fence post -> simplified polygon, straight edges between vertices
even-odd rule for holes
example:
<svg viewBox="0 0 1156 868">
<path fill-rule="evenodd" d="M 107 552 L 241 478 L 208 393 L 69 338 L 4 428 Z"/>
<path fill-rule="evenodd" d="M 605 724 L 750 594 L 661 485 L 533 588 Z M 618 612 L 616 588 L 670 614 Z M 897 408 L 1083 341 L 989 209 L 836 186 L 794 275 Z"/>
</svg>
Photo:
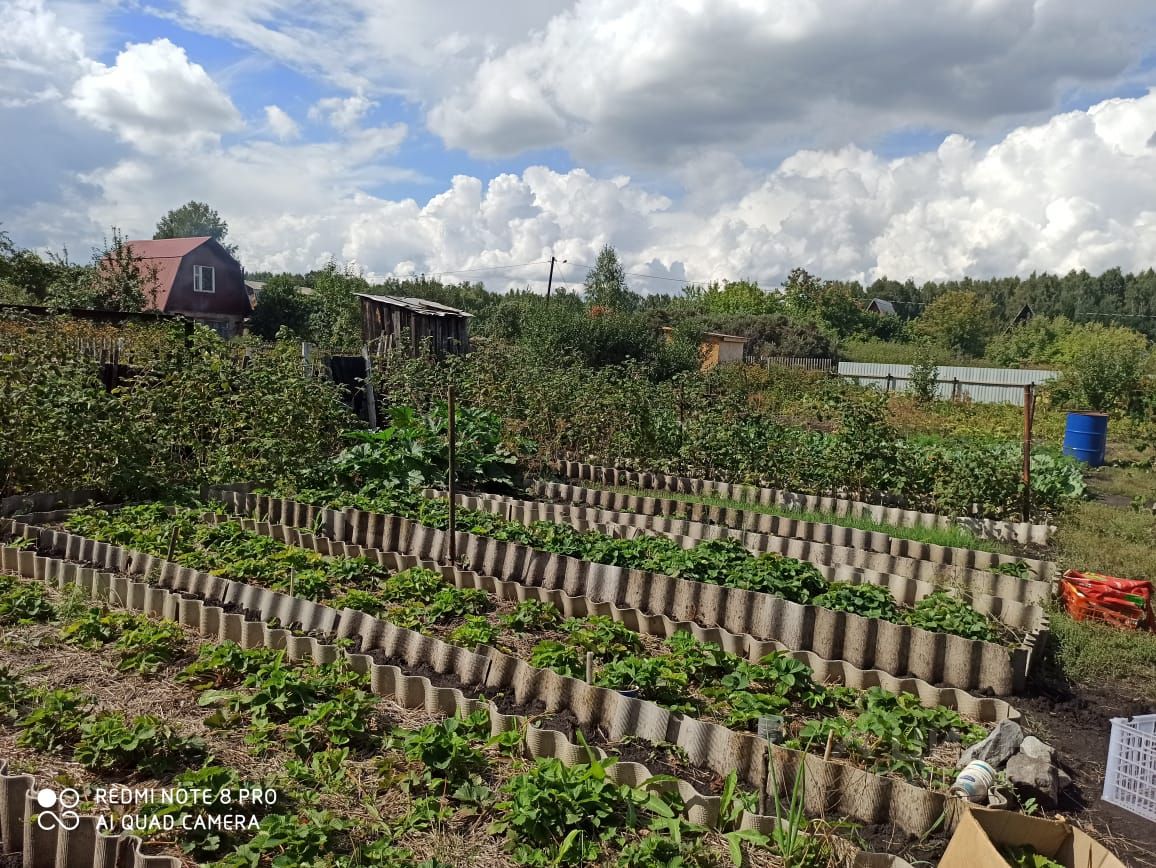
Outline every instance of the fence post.
<svg viewBox="0 0 1156 868">
<path fill-rule="evenodd" d="M 447 540 L 448 554 L 449 563 L 457 563 L 456 534 L 456 429 L 456 395 L 452 382 L 448 389 L 448 466 L 447 479 L 449 524 Z"/>
<path fill-rule="evenodd" d="M 364 345 L 362 354 L 365 364 L 365 377 L 363 383 L 363 392 L 366 405 L 367 420 L 371 430 L 377 430 L 377 416 L 375 394 L 372 380 L 373 370 L 371 359 L 368 349 L 368 345 Z"/>
<path fill-rule="evenodd" d="M 1023 522 L 1029 522 L 1031 518 L 1032 497 L 1031 486 L 1031 442 L 1034 419 L 1034 410 L 1035 402 L 1034 385 L 1030 383 L 1024 386 L 1023 464 L 1022 471 L 1023 494 L 1022 511 Z"/>
</svg>

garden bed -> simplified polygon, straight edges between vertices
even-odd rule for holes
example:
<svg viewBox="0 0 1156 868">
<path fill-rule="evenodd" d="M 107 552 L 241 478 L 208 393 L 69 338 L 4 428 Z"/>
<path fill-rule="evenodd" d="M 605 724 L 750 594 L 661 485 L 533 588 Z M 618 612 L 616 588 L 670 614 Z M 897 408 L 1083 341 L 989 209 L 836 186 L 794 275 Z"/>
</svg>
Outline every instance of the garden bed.
<svg viewBox="0 0 1156 868">
<path fill-rule="evenodd" d="M 780 792 L 794 780 L 806 780 L 804 798 L 808 811 L 818 814 L 837 814 L 868 822 L 892 822 L 908 832 L 921 835 L 935 826 L 944 806 L 943 796 L 900 780 L 891 779 L 838 762 L 776 746 L 772 751 L 774 773 L 767 778 L 766 741 L 681 715 L 673 715 L 655 705 L 545 670 L 539 670 L 498 651 L 482 657 L 348 609 L 340 613 L 319 605 L 314 607 L 315 623 L 303 621 L 302 628 L 329 631 L 336 618 L 338 636 L 405 660 L 409 666 L 424 664 L 462 681 L 511 694 L 517 704 L 540 703 L 548 713 L 569 708 L 587 730 L 601 729 L 612 741 L 633 735 L 652 742 L 678 745 L 692 762 L 723 774 L 737 769 L 741 778 L 760 790 L 771 782 Z M 129 562 L 134 573 L 154 575 L 157 581 L 227 600 L 241 600 L 267 617 L 291 608 L 278 594 L 176 566 L 145 555 L 72 537 L 73 545 L 85 561 L 100 550 L 118 568 Z M 238 615 L 226 615 L 195 600 L 181 599 L 162 588 L 105 577 L 104 594 L 126 599 L 138 607 L 171 608 L 183 622 L 197 624 L 210 633 L 228 630 L 224 636 L 246 644 L 260 644 L 271 629 L 264 623 L 247 623 Z M 404 684 L 395 683 L 402 673 L 387 677 L 388 668 L 377 667 L 373 675 L 376 691 L 397 694 L 409 690 L 404 702 L 451 702 L 455 692 L 425 684 L 432 696 L 415 695 L 418 678 Z M 33 552 L 3 549 L 0 555 L 23 565 L 23 572 L 66 574 L 78 570 L 92 582 L 92 571 L 36 556 Z M 303 642 L 316 641 L 288 637 L 290 654 Z"/>
<path fill-rule="evenodd" d="M 811 513 L 775 514 L 744 508 L 734 501 L 735 506 L 721 506 L 699 501 L 648 494 L 639 489 L 586 487 L 540 480 L 529 485 L 528 492 L 536 498 L 557 504 L 569 504 L 611 511 L 623 516 L 619 524 L 639 524 L 674 534 L 688 524 L 695 523 L 812 542 L 886 556 L 895 560 L 860 564 L 866 568 L 929 580 L 940 572 L 966 571 L 974 574 L 975 591 L 1028 602 L 1044 599 L 1056 574 L 1055 562 L 957 545 L 939 545 L 894 535 L 883 531 L 801 518 Z M 1018 587 L 1027 584 L 1026 592 Z"/>
<path fill-rule="evenodd" d="M 860 668 L 874 668 L 970 690 L 989 690 L 1000 696 L 1021 690 L 1040 638 L 1047 632 L 1047 619 L 1038 608 L 1019 607 L 1034 619 L 1015 648 L 838 611 L 800 604 L 766 594 L 575 559 L 479 535 L 458 532 L 458 553 L 477 571 L 494 576 L 691 621 L 782 643 L 793 650 L 810 650 L 827 659 L 843 659 Z M 206 491 L 238 514 L 267 516 L 271 521 L 302 527 L 320 527 L 334 539 L 435 560 L 445 557 L 447 533 L 404 518 L 350 509 L 341 511 L 279 498 L 245 494 L 235 488 Z M 1014 605 L 987 597 L 976 604 L 1010 611 Z"/>
<path fill-rule="evenodd" d="M 1022 574 L 999 574 L 991 570 L 868 550 L 855 535 L 845 543 L 821 542 L 817 537 L 833 537 L 832 526 L 811 526 L 801 531 L 811 538 L 732 528 L 720 523 L 708 523 L 623 510 L 520 499 L 497 495 L 459 495 L 457 503 L 465 509 L 486 511 L 526 525 L 540 521 L 590 527 L 621 528 L 671 538 L 687 549 L 709 539 L 735 539 L 752 554 L 772 553 L 814 564 L 828 581 L 876 584 L 889 587 L 896 598 L 906 603 L 930 594 L 939 586 L 957 588 L 968 594 L 990 596 L 1027 605 L 1050 599 L 1053 587 L 1052 581 L 1037 581 L 1025 578 L 1030 568 L 1025 562 L 1008 557 L 1008 568 Z M 1033 565 L 1053 575 L 1056 565 L 1037 561 Z M 960 562 L 966 554 L 991 556 L 987 553 L 950 550 Z M 572 487 L 552 486 L 554 490 Z M 880 536 L 860 533 L 862 537 Z"/>
<path fill-rule="evenodd" d="M 812 671 L 808 654 L 783 655 L 776 646 L 711 630 L 713 642 L 699 639 L 706 632 L 603 605 L 456 570 L 403 565 L 400 559 L 378 552 L 365 553 L 297 531 L 188 511 L 171 514 L 162 508 L 147 506 L 110 514 L 99 510 L 76 513 L 70 521 L 97 537 L 110 535 L 156 552 L 170 548 L 177 561 L 282 591 L 296 579 L 298 595 L 339 608 L 350 607 L 466 648 L 488 645 L 569 676 L 583 675 L 585 651 L 590 651 L 594 681 L 619 689 L 638 689 L 642 698 L 738 729 L 753 729 L 758 715 L 786 713 L 806 683 L 809 713 L 798 707 L 788 717 L 787 737 L 815 729 L 818 722 L 803 725 L 818 710 L 836 711 L 835 721 L 852 719 L 856 700 L 878 710 L 884 692 L 907 693 L 905 717 L 916 713 L 910 702 L 940 709 L 938 716 L 957 708 L 989 724 L 1013 713 L 1004 703 L 989 699 L 976 700 L 960 691 L 934 688 L 913 679 L 905 681 L 820 660 Z M 773 678 L 769 695 L 743 686 L 756 672 L 771 677 L 775 668 L 788 668 Z M 862 747 L 842 732 L 835 745 L 838 756 L 846 745 L 862 758 Z M 59 536 L 49 530 L 38 535 L 50 555 L 62 550 L 51 541 Z M 717 679 L 739 680 L 717 695 L 712 690 Z M 798 683 L 794 692 L 773 689 L 782 678 Z M 845 685 L 835 692 L 821 688 L 834 677 Z M 163 543 L 175 527 L 183 529 L 179 542 Z M 701 666 L 684 670 L 677 661 L 699 659 Z M 670 661 L 661 667 L 647 666 L 660 656 Z M 904 731 L 920 731 L 915 719 Z M 270 537 L 304 548 L 287 548 Z M 336 557 L 322 559 L 320 550 Z"/>
<path fill-rule="evenodd" d="M 94 804 L 95 789 L 232 791 L 256 788 L 275 795 L 274 805 L 225 808 L 218 804 L 156 811 L 157 817 L 231 812 L 254 819 L 264 832 L 316 825 L 316 833 L 261 842 L 262 831 L 214 836 L 182 830 L 149 835 L 150 849 L 185 850 L 183 858 L 232 858 L 231 864 L 247 864 L 253 853 L 311 862 L 314 857 L 338 858 L 356 845 L 376 854 L 371 864 L 409 866 L 424 856 L 453 857 L 427 835 L 432 823 L 464 846 L 453 849 L 497 866 L 524 863 L 518 844 L 555 852 L 566 829 L 560 824 L 536 841 L 507 841 L 486 831 L 487 821 L 508 821 L 517 804 L 499 804 L 517 775 L 548 775 L 563 753 L 575 779 L 598 767 L 613 781 L 604 804 L 591 792 L 590 814 L 617 821 L 621 834 L 597 848 L 611 852 L 637 841 L 657 808 L 673 819 L 700 795 L 684 783 L 655 782 L 654 803 L 645 783 L 652 773 L 638 763 L 616 763 L 545 732 L 536 750 L 518 726 L 508 727 L 482 707 L 461 708 L 455 719 L 420 707 L 408 709 L 372 696 L 367 679 L 341 658 L 318 664 L 308 658 L 293 663 L 264 646 L 249 648 L 203 641 L 172 623 L 106 609 L 82 607 L 66 618 L 59 613 L 76 605 L 74 596 L 41 595 L 35 624 L 8 629 L 9 641 L 0 652 L 0 680 L 11 715 L 0 723 L 0 753 L 48 786 L 78 790 L 81 810 L 96 811 L 114 829 L 122 816 L 153 817 L 154 809 Z M 715 830 L 682 828 L 719 858 L 728 850 L 727 825 L 752 824 L 743 805 L 753 806 L 753 794 L 733 790 L 710 801 L 732 813 L 714 817 Z M 141 640 L 157 655 L 147 668 L 126 667 L 126 651 Z M 637 817 L 615 810 L 618 784 L 640 795 Z M 33 825 L 22 849 L 38 864 L 48 837 Z M 776 865 L 772 853 L 735 838 L 754 865 Z M 74 865 L 83 841 L 68 835 Z M 144 864 L 177 864 L 155 857 Z M 38 704 L 55 710 L 49 716 L 37 711 Z"/>
<path fill-rule="evenodd" d="M 1047 547 L 1056 528 L 1049 525 L 927 513 L 893 506 L 815 495 L 809 495 L 778 489 L 722 482 L 708 479 L 675 476 L 662 473 L 640 472 L 568 460 L 556 463 L 556 470 L 566 478 L 610 486 L 623 486 L 646 491 L 654 490 L 712 495 L 738 501 L 760 504 L 782 504 L 796 509 L 870 518 L 876 521 L 895 525 L 947 528 L 962 527 L 980 538 L 1006 541 L 1017 545 Z"/>
<path fill-rule="evenodd" d="M 204 605 L 201 601 L 178 597 L 161 588 L 152 588 L 71 564 L 41 558 L 31 552 L 0 548 L 0 556 L 18 555 L 22 573 L 36 573 L 47 577 L 50 584 L 66 589 L 74 585 L 98 600 L 130 600 L 130 608 L 143 611 L 154 605 L 176 614 L 180 622 L 202 631 L 213 641 L 228 641 L 240 636 L 239 647 L 284 649 L 288 659 L 310 661 L 325 667 L 340 659 L 347 660 L 353 672 L 366 674 L 373 693 L 395 697 L 403 708 L 420 709 L 442 716 L 469 714 L 488 708 L 492 734 L 521 732 L 529 755 L 560 757 L 566 764 L 589 761 L 588 750 L 565 739 L 559 731 L 526 726 L 525 721 L 500 714 L 493 705 L 466 698 L 459 690 L 432 686 L 426 679 L 408 676 L 395 667 L 376 664 L 369 655 L 346 650 L 260 623 L 250 631 L 239 614 L 227 615 Z M 728 796 L 706 797 L 684 782 L 655 784 L 656 788 L 677 789 L 690 821 L 715 827 L 729 823 L 743 829 L 770 830 L 776 821 L 744 810 L 727 812 Z M 774 749 L 774 782 L 788 789 L 801 768 L 790 756 L 793 752 Z M 637 787 L 652 775 L 646 768 L 625 761 L 608 767 L 611 780 Z M 852 854 L 857 865 L 906 865 L 903 861 L 877 854 Z M 824 782 L 831 781 L 831 770 L 813 766 L 809 757 L 801 780 Z M 895 822 L 911 818 L 912 805 L 901 800 L 891 805 Z M 921 810 L 929 824 L 934 824 L 938 814 Z M 807 802 L 817 795 L 808 785 Z"/>
</svg>

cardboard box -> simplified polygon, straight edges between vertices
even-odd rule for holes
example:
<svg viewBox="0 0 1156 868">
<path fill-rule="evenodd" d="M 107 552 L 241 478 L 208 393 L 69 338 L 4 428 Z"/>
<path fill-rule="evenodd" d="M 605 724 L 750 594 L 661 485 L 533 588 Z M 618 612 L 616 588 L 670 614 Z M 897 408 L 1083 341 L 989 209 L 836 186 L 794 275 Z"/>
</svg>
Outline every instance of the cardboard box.
<svg viewBox="0 0 1156 868">
<path fill-rule="evenodd" d="M 1125 868 L 1124 864 L 1099 843 L 1079 829 L 1063 821 L 1028 816 L 1012 812 L 969 806 L 964 808 L 955 831 L 939 864 L 939 868 L 1008 868 L 1008 863 L 1001 852 L 1004 845 L 1020 846 L 1031 845 L 1038 852 L 1058 862 L 1067 868 Z"/>
</svg>

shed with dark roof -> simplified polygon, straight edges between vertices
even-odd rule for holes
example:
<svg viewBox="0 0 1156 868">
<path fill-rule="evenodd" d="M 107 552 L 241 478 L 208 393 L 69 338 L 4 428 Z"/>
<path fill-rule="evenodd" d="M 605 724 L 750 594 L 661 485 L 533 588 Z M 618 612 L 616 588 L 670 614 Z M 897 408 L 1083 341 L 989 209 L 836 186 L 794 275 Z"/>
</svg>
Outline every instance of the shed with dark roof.
<svg viewBox="0 0 1156 868">
<path fill-rule="evenodd" d="M 893 302 L 878 298 L 873 298 L 867 306 L 866 311 L 881 315 L 892 316 L 898 315 Z"/>
<path fill-rule="evenodd" d="M 393 349 L 401 349 L 411 356 L 417 356 L 428 350 L 437 355 L 466 353 L 469 348 L 468 322 L 473 315 L 455 308 L 419 298 L 363 294 L 357 294 L 361 301 L 364 339 L 375 353 Z"/>
</svg>

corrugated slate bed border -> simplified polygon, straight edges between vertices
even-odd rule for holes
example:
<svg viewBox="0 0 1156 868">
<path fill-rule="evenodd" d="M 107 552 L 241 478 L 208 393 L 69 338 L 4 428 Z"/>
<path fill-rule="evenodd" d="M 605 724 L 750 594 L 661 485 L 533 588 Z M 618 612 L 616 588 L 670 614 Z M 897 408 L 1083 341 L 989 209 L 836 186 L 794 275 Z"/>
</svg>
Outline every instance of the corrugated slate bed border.
<svg viewBox="0 0 1156 868">
<path fill-rule="evenodd" d="M 289 657 L 325 663 L 344 655 L 357 671 L 369 673 L 372 692 L 391 697 L 404 706 L 447 716 L 487 708 L 494 734 L 513 729 L 525 730 L 525 744 L 533 757 L 555 757 L 569 764 L 588 760 L 587 748 L 570 742 L 562 733 L 530 726 L 525 718 L 502 714 L 493 703 L 469 698 L 458 689 L 433 686 L 424 676 L 407 676 L 399 667 L 375 664 L 369 654 L 348 652 L 335 645 L 252 620 L 157 586 L 6 546 L 0 548 L 0 568 L 60 586 L 77 585 L 93 599 L 176 621 L 218 641 L 233 641 L 246 647 L 285 649 Z M 174 588 L 208 595 L 224 589 L 223 602 L 236 602 L 268 619 L 300 616 L 300 630 L 337 635 L 339 639 L 361 637 L 363 648 L 431 665 L 438 673 L 454 673 L 465 683 L 495 683 L 486 673 L 502 667 L 501 657 L 475 654 L 348 609 L 342 612 L 191 570 L 118 547 L 87 541 L 135 570 L 173 582 Z M 906 829 L 901 820 L 922 818 L 923 829 L 931 830 L 946 807 L 946 797 L 901 782 L 891 781 L 778 747 L 774 749 L 775 779 L 787 786 L 802 765 L 808 782 L 817 780 L 823 789 L 838 784 L 861 796 L 838 799 L 838 807 L 824 803 L 817 788 L 808 787 L 807 800 L 815 814 L 837 809 L 848 799 L 878 814 L 865 822 L 890 821 Z M 649 703 L 554 675 L 562 692 L 588 698 L 600 693 L 602 718 L 598 723 L 611 723 L 611 740 L 635 731 L 622 728 L 633 722 L 648 730 L 664 723 L 663 732 L 682 729 L 667 713 Z M 717 826 L 719 800 L 680 780 L 676 785 L 692 823 Z M 618 761 L 608 772 L 615 781 L 638 786 L 653 776 L 644 765 Z M 867 868 L 910 864 L 889 854 L 857 853 L 855 864 Z M 740 826 L 769 832 L 776 819 L 746 812 Z M 766 741 L 748 736 L 759 744 L 765 782 Z M 522 689 L 536 687 L 523 673 L 514 673 Z M 878 791 L 880 784 L 892 784 L 891 799 L 882 799 Z M 704 747 L 713 754 L 721 746 L 708 735 Z M 25 794 L 23 813 L 15 816 L 26 820 L 30 806 Z M 566 707 L 544 696 L 548 708 Z M 576 713 L 585 703 L 568 705 Z"/>
<path fill-rule="evenodd" d="M 690 581 L 566 557 L 473 534 L 457 532 L 457 551 L 471 569 L 488 575 L 664 615 L 679 620 L 688 620 L 783 643 L 792 650 L 809 650 L 828 660 L 843 659 L 862 669 L 879 669 L 968 690 L 988 690 L 1000 696 L 1020 692 L 1048 629 L 1047 615 L 1040 608 L 978 595 L 971 603 L 979 611 L 1000 616 L 1006 624 L 1023 624 L 1026 635 L 1020 646 L 1013 648 L 790 602 L 767 594 Z M 403 518 L 350 509 L 338 511 L 286 499 L 246 494 L 244 486 L 206 488 L 204 496 L 224 502 L 231 511 L 297 527 L 320 528 L 332 539 L 439 561 L 444 560 L 447 533 Z"/>
<path fill-rule="evenodd" d="M 1009 576 L 999 576 L 987 571 L 948 566 L 808 540 L 789 538 L 678 519 L 582 506 L 528 501 L 502 495 L 458 495 L 457 502 L 465 508 L 489 512 L 526 525 L 539 521 L 569 524 L 579 530 L 590 528 L 610 531 L 611 536 L 628 536 L 648 532 L 671 538 L 687 549 L 707 539 L 733 538 L 754 554 L 770 552 L 806 561 L 816 566 L 828 580 L 867 583 L 888 587 L 898 600 L 909 603 L 945 586 L 958 587 L 970 594 L 998 597 L 1006 601 L 1030 605 L 1050 597 L 1052 586 L 1047 582 L 1029 581 Z M 427 490 L 427 496 L 437 496 L 434 490 Z"/>
<path fill-rule="evenodd" d="M 767 786 L 766 742 L 751 733 L 736 733 L 720 725 L 674 715 L 656 705 L 534 667 L 521 660 L 490 649 L 482 656 L 349 609 L 339 612 L 328 607 L 185 568 L 148 555 L 50 530 L 58 536 L 66 557 L 154 578 L 172 589 L 187 591 L 256 611 L 264 621 L 275 617 L 280 624 L 296 624 L 305 632 L 318 631 L 344 638 L 360 637 L 363 650 L 379 649 L 412 665 L 427 664 L 441 674 L 452 673 L 464 684 L 476 684 L 513 694 L 517 704 L 542 703 L 548 712 L 569 708 L 585 727 L 602 729 L 612 741 L 628 735 L 680 745 L 693 763 L 724 775 L 734 769 L 742 779 L 759 789 Z M 806 766 L 806 806 L 813 815 L 837 814 L 866 822 L 889 822 L 916 835 L 934 827 L 946 803 L 945 796 L 901 780 L 885 777 L 811 754 L 774 747 L 775 779 L 784 791 L 800 766 Z M 18 566 L 21 572 L 39 578 L 53 578 L 36 572 L 76 566 L 38 556 L 33 552 L 0 549 L 0 566 Z M 131 582 L 129 606 L 163 615 L 167 589 Z M 265 623 L 237 621 L 243 643 L 263 634 Z M 204 606 L 197 611 L 220 611 Z"/>
<path fill-rule="evenodd" d="M 982 538 L 1023 544 L 1048 545 L 1055 530 L 1055 526 L 977 518 L 965 516 L 957 517 L 830 497 L 803 494 L 791 491 L 652 472 L 643 473 L 571 460 L 556 462 L 556 468 L 561 475 L 575 480 L 595 482 L 599 484 L 712 496 L 767 505 L 782 505 L 799 510 L 869 518 L 877 522 L 910 527 L 963 528 Z"/>
<path fill-rule="evenodd" d="M 181 868 L 181 861 L 173 857 L 140 853 L 141 839 L 130 834 L 108 835 L 98 831 L 96 817 L 82 815 L 75 830 L 56 829 L 43 830 L 31 818 L 43 811 L 36 802 L 35 793 L 39 791 L 34 776 L 26 774 L 9 774 L 6 761 L 0 758 L 0 849 L 5 854 L 23 854 L 22 865 L 38 868 Z"/>
<path fill-rule="evenodd" d="M 683 527 L 698 522 L 708 526 L 719 525 L 736 530 L 790 539 L 810 541 L 821 545 L 855 550 L 865 561 L 852 565 L 927 580 L 942 574 L 970 576 L 969 581 L 977 592 L 1028 602 L 1044 600 L 1050 595 L 1057 568 L 1054 562 L 965 548 L 933 545 L 884 533 L 757 512 L 647 495 L 641 495 L 537 480 L 530 489 L 535 497 L 624 514 L 618 523 L 649 527 L 664 533 L 685 534 Z M 1026 580 L 992 572 L 997 566 L 1024 563 L 1035 578 Z M 685 519 L 671 518 L 675 515 L 686 515 Z"/>
</svg>

